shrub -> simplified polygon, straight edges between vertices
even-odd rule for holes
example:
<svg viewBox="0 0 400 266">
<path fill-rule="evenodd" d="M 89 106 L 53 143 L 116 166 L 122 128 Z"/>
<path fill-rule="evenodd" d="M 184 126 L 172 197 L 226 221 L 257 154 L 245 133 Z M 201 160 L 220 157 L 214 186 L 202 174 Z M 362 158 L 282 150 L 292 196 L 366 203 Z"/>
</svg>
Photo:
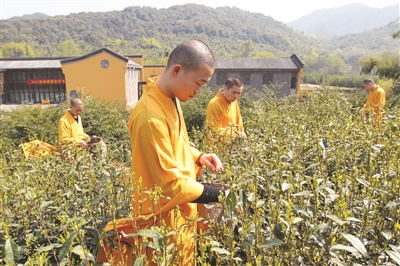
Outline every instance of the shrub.
<svg viewBox="0 0 400 266">
<path fill-rule="evenodd" d="M 375 129 L 373 123 L 369 123 L 357 112 L 364 99 L 355 94 L 342 94 L 332 91 L 317 91 L 308 93 L 299 100 L 293 96 L 277 99 L 266 94 L 257 99 L 250 95 L 242 97 L 241 105 L 247 139 L 216 146 L 213 151 L 221 158 L 226 171 L 215 174 L 206 169 L 201 172 L 200 180 L 221 182 L 230 186 L 230 195 L 221 197 L 225 222 L 210 221 L 209 231 L 196 235 L 199 265 L 262 265 L 394 265 L 399 263 L 400 228 L 399 203 L 400 173 L 400 111 L 396 106 L 387 108 L 381 130 Z M 95 161 L 84 151 L 77 151 L 66 159 L 57 155 L 44 158 L 25 159 L 17 146 L 2 145 L 0 179 L 0 249 L 4 251 L 0 257 L 0 263 L 35 265 L 92 265 L 105 222 L 122 217 L 129 217 L 132 191 L 128 134 L 125 130 L 128 112 L 108 103 L 100 103 L 88 98 L 86 105 L 88 132 L 121 142 L 117 145 L 110 145 L 109 156 Z M 214 93 L 205 91 L 204 95 L 184 104 L 185 119 L 193 121 L 191 141 L 203 151 L 210 150 L 205 139 L 204 129 L 205 105 Z M 10 134 L 16 125 L 25 130 L 16 131 L 23 140 L 52 131 L 31 125 L 29 119 L 20 124 L 6 119 L 7 129 L 2 129 L 1 139 L 3 144 L 9 140 L 19 144 Z M 164 227 L 155 227 L 146 233 L 157 236 L 157 257 L 169 265 L 174 265 L 174 248 L 161 240 L 174 233 Z M 18 120 L 20 114 L 31 118 L 42 110 L 28 109 L 6 114 Z M 239 200 L 242 204 L 245 212 L 233 213 L 233 207 Z M 99 108 L 111 108 L 112 112 L 102 112 Z M 113 129 L 111 121 L 116 121 Z M 202 121 L 198 114 L 203 113 Z M 59 118 L 54 114 L 55 122 Z M 122 157 L 126 160 L 115 160 Z"/>
</svg>

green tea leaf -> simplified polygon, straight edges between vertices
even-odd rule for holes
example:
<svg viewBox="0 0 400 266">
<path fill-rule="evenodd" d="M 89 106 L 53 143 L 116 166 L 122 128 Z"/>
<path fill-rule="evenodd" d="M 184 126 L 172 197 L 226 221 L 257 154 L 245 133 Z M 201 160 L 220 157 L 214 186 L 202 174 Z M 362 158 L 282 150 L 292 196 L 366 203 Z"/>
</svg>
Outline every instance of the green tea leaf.
<svg viewBox="0 0 400 266">
<path fill-rule="evenodd" d="M 134 261 L 134 266 L 143 266 L 144 265 L 144 261 L 143 257 L 138 257 L 140 258 L 136 259 L 135 263 Z"/>
<path fill-rule="evenodd" d="M 40 209 L 44 209 L 51 205 L 54 201 L 50 200 L 52 201 L 46 201 L 42 202 L 39 208 Z"/>
<path fill-rule="evenodd" d="M 294 206 L 293 209 L 294 209 L 299 213 L 301 213 L 310 218 L 311 216 L 308 212 L 300 207 L 296 206 Z"/>
<path fill-rule="evenodd" d="M 366 151 L 364 152 L 359 156 L 357 161 L 359 165 L 360 164 L 366 159 L 366 158 L 369 153 L 370 152 Z"/>
<path fill-rule="evenodd" d="M 353 235 L 350 234 L 346 232 L 341 232 L 343 233 L 340 233 L 343 237 L 347 239 L 353 246 L 354 247 L 365 257 L 369 256 L 368 255 L 367 251 L 364 245 L 358 238 Z"/>
<path fill-rule="evenodd" d="M 326 215 L 326 217 L 332 220 L 338 224 L 341 225 L 349 223 L 349 221 L 344 221 L 342 220 L 338 217 L 334 215 L 328 215 L 330 214 Z"/>
<path fill-rule="evenodd" d="M 338 250 L 345 250 L 350 252 L 353 253 L 359 254 L 359 252 L 356 248 L 348 246 L 347 246 L 340 244 L 335 244 L 337 245 L 333 245 L 332 244 L 331 249 Z"/>
<path fill-rule="evenodd" d="M 396 200 L 398 201 L 392 201 L 386 204 L 386 207 L 394 207 L 400 204 L 400 200 Z"/>
<path fill-rule="evenodd" d="M 84 249 L 81 245 L 77 245 L 72 249 L 72 253 L 73 253 L 79 256 L 81 260 L 86 261 L 84 260 L 94 261 L 95 259 L 93 255 L 91 253 L 85 254 Z"/>
<path fill-rule="evenodd" d="M 141 229 L 143 230 L 138 230 L 137 235 L 144 237 L 146 237 L 162 239 L 162 236 L 157 231 L 149 229 Z"/>
<path fill-rule="evenodd" d="M 77 185 L 79 184 L 74 184 L 76 190 L 80 192 L 83 190 Z"/>
<path fill-rule="evenodd" d="M 233 212 L 236 206 L 237 202 L 236 195 L 233 193 L 231 192 L 227 195 L 225 203 L 227 208 L 229 212 Z"/>
<path fill-rule="evenodd" d="M 399 265 L 400 265 L 400 254 L 397 252 L 389 250 L 385 250 L 385 251 L 390 257 L 392 259 Z"/>
<path fill-rule="evenodd" d="M 288 183 L 284 183 L 286 182 L 282 183 L 281 188 L 282 186 L 282 190 L 283 192 L 289 189 L 292 185 Z"/>
<path fill-rule="evenodd" d="M 392 237 L 391 232 L 385 231 L 383 231 L 381 232 L 382 236 L 383 236 L 388 240 L 392 239 Z"/>
<path fill-rule="evenodd" d="M 13 265 L 17 263 L 15 262 L 18 262 L 20 258 L 20 253 L 18 247 L 15 242 L 11 239 L 7 239 L 5 245 L 5 255 L 4 259 L 7 263 Z"/>
<path fill-rule="evenodd" d="M 300 192 L 292 195 L 295 196 L 304 196 L 309 195 L 314 193 L 311 191 L 304 191 Z"/>
<path fill-rule="evenodd" d="M 319 225 L 315 227 L 314 231 L 322 233 L 324 233 L 328 232 L 329 227 L 326 223 L 323 223 L 319 224 Z"/>
<path fill-rule="evenodd" d="M 361 184 L 365 186 L 365 187 L 369 187 L 369 182 L 364 179 L 359 178 L 355 179 Z"/>
<path fill-rule="evenodd" d="M 38 249 L 37 252 L 37 253 L 41 254 L 40 253 L 49 251 L 54 249 L 54 246 L 52 245 L 47 245 L 49 246 L 45 246 Z"/>
<path fill-rule="evenodd" d="M 330 262 L 337 264 L 335 265 L 343 266 L 347 266 L 347 264 L 343 262 L 336 258 L 332 258 L 331 257 Z"/>
<path fill-rule="evenodd" d="M 352 217 L 348 217 L 347 219 L 346 217 L 346 221 L 350 221 L 357 222 L 361 223 L 362 221 L 356 218 Z"/>
<path fill-rule="evenodd" d="M 59 252 L 58 256 L 60 261 L 64 258 L 65 258 L 66 254 L 68 254 L 69 251 L 76 236 L 77 236 L 76 232 L 72 232 L 70 236 L 64 244 L 60 251 Z"/>
<path fill-rule="evenodd" d="M 315 191 L 317 192 L 323 189 L 329 188 L 330 187 L 335 185 L 332 183 L 327 183 L 322 185 L 321 185 L 316 188 Z"/>
<path fill-rule="evenodd" d="M 214 247 L 212 248 L 211 249 L 211 250 L 219 254 L 231 255 L 229 254 L 231 253 L 227 250 L 222 248 Z"/>
<path fill-rule="evenodd" d="M 266 248 L 277 245 L 281 245 L 285 243 L 280 239 L 269 239 L 271 240 L 267 240 L 259 247 L 262 248 Z"/>
</svg>

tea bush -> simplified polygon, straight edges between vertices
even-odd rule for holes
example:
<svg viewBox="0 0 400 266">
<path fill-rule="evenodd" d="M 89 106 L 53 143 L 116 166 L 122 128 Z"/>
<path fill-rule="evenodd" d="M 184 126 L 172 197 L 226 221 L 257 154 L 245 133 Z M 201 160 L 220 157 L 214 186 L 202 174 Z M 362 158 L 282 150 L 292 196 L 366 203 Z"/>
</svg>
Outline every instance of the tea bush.
<svg viewBox="0 0 400 266">
<path fill-rule="evenodd" d="M 365 101 L 364 95 L 318 91 L 297 97 L 293 95 L 279 100 L 268 92 L 249 92 L 240 99 L 241 108 L 247 139 L 208 147 L 204 132 L 205 104 L 216 93 L 205 90 L 201 96 L 182 105 L 193 144 L 202 150 L 216 152 L 223 162 L 225 171 L 216 175 L 205 168 L 199 178 L 204 181 L 221 182 L 230 186 L 230 194 L 221 198 L 225 214 L 221 223 L 212 219 L 207 232 L 196 234 L 199 265 L 400 265 L 400 109 L 394 105 L 387 108 L 382 126 L 378 129 L 357 112 Z M 24 158 L 18 146 L 21 142 L 35 138 L 56 142 L 56 122 L 65 111 L 66 106 L 47 110 L 29 109 L 17 110 L 6 114 L 2 119 L 1 139 L 0 212 L 0 264 L 17 265 L 93 265 L 100 238 L 104 236 L 102 229 L 107 221 L 130 216 L 131 195 L 134 188 L 131 182 L 130 163 L 130 141 L 126 126 L 130 113 L 115 103 L 102 103 L 86 98 L 86 106 L 82 115 L 87 133 L 103 136 L 109 148 L 107 158 L 94 159 L 84 151 L 70 151 L 62 157 L 58 154 L 44 158 Z M 158 240 L 156 258 L 168 265 L 174 265 L 173 248 L 165 242 Z M 149 237 L 164 239 L 170 232 L 168 228 L 156 227 L 148 231 Z M 243 212 L 234 213 L 233 209 L 238 201 L 243 205 Z M 147 265 L 139 258 L 134 265 Z M 45 118 L 51 119 L 47 125 L 42 124 Z"/>
</svg>

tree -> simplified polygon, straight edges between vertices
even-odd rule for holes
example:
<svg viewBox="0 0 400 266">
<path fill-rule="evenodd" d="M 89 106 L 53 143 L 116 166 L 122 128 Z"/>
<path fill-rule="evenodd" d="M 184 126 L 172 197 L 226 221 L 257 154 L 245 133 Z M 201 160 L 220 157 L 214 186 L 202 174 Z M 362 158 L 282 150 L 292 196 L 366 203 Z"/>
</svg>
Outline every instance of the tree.
<svg viewBox="0 0 400 266">
<path fill-rule="evenodd" d="M 389 55 L 391 56 L 386 56 L 378 58 L 375 58 L 371 57 L 366 60 L 360 62 L 361 66 L 362 66 L 361 70 L 361 74 L 369 74 L 374 71 L 380 78 L 393 79 L 400 79 L 400 66 L 398 62 L 398 55 Z"/>
<path fill-rule="evenodd" d="M 377 54 L 366 59 L 360 60 L 361 70 L 361 74 L 368 74 L 374 71 L 379 78 L 393 79 L 393 85 L 392 89 L 395 94 L 400 94 L 400 72 L 399 55 L 397 51 L 393 53 L 385 53 Z M 395 38 L 400 39 L 400 30 L 392 34 L 392 37 Z"/>
<path fill-rule="evenodd" d="M 243 41 L 240 45 L 239 51 L 239 57 L 246 58 L 252 57 L 251 56 L 254 50 L 255 49 L 254 44 L 251 40 L 245 40 L 247 41 Z"/>
<path fill-rule="evenodd" d="M 327 73 L 333 75 L 340 75 L 345 73 L 347 69 L 346 65 L 344 61 L 341 57 L 336 56 L 332 54 L 330 54 L 326 60 L 326 65 Z"/>
<path fill-rule="evenodd" d="M 312 46 L 309 50 L 307 54 L 305 55 L 304 60 L 305 65 L 311 70 L 315 66 L 318 64 L 318 53 L 316 52 L 314 47 Z"/>
<path fill-rule="evenodd" d="M 65 40 L 61 45 L 62 56 L 63 55 L 71 56 L 76 55 L 80 55 L 81 53 L 81 51 L 76 44 L 72 39 L 68 39 L 70 40 Z"/>
<path fill-rule="evenodd" d="M 265 51 L 261 51 L 261 52 L 256 53 L 254 57 L 255 58 L 272 58 L 276 57 L 273 53 Z"/>
<path fill-rule="evenodd" d="M 25 43 L 17 43 L 11 42 L 3 45 L 1 49 L 2 53 L 4 57 L 31 57 L 36 56 L 35 52 L 34 51 L 30 46 Z"/>
<path fill-rule="evenodd" d="M 142 48 L 159 48 L 161 47 L 158 41 L 154 38 L 150 38 L 142 37 Z"/>
</svg>

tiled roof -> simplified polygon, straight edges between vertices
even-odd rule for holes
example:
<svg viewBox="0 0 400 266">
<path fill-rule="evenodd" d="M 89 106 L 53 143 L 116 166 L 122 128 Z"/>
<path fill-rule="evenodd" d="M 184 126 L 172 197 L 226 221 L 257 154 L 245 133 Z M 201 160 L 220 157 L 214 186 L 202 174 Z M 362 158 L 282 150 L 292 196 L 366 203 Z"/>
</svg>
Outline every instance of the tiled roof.
<svg viewBox="0 0 400 266">
<path fill-rule="evenodd" d="M 107 48 L 103 48 L 90 53 L 83 56 L 77 57 L 75 57 L 70 59 L 62 60 L 61 62 L 62 64 L 66 64 L 75 62 L 87 59 L 94 56 L 104 52 L 110 54 L 115 57 L 127 63 L 128 65 L 133 66 L 136 68 L 142 68 L 142 66 L 133 61 L 126 57 L 118 54 Z"/>
<path fill-rule="evenodd" d="M 259 70 L 263 69 L 267 70 L 297 70 L 302 67 L 302 63 L 299 64 L 296 59 L 292 57 L 274 58 L 216 58 L 216 70 L 228 69 L 231 70 L 250 70 L 254 69 Z"/>
<path fill-rule="evenodd" d="M 104 52 L 108 53 L 117 58 L 125 62 L 128 66 L 132 66 L 136 68 L 142 68 L 142 66 L 124 56 L 122 56 L 106 48 L 103 48 L 83 56 L 75 57 L 50 57 L 16 58 L 0 58 L 0 72 L 8 69 L 61 69 L 63 63 L 70 63 L 80 61 L 94 56 L 100 53 Z"/>
<path fill-rule="evenodd" d="M 5 59 L 0 59 L 0 70 L 13 69 L 52 69 L 61 68 L 61 64 L 60 62 L 61 58 L 7 58 Z M 67 57 L 63 58 L 61 59 L 66 59 Z"/>
</svg>

